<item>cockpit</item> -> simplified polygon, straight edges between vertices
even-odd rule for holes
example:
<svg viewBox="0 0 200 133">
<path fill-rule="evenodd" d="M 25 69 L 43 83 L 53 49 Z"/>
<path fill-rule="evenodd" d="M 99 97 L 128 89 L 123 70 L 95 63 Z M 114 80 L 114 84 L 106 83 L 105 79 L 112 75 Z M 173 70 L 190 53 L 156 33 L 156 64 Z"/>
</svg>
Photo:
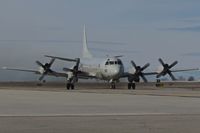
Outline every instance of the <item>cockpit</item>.
<svg viewBox="0 0 200 133">
<path fill-rule="evenodd" d="M 104 61 L 104 66 L 102 68 L 103 72 L 103 76 L 110 80 L 119 79 L 122 74 L 124 73 L 124 69 L 122 61 L 120 59 L 113 57 L 115 58 L 107 58 L 105 62 Z"/>
<path fill-rule="evenodd" d="M 105 64 L 106 65 L 122 65 L 122 61 L 120 59 L 114 60 L 112 60 L 108 59 Z"/>
</svg>

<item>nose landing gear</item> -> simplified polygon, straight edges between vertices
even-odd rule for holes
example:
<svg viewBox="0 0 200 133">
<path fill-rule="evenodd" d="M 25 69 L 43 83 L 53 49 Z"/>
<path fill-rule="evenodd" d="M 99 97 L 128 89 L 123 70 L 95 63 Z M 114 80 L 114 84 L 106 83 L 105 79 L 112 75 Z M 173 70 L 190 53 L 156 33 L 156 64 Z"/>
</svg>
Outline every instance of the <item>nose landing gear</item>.
<svg viewBox="0 0 200 133">
<path fill-rule="evenodd" d="M 74 90 L 74 84 L 72 83 L 67 83 L 66 87 L 68 91 L 69 90 L 71 90 L 69 89 Z"/>
<path fill-rule="evenodd" d="M 116 87 L 115 82 L 111 82 L 113 83 L 110 83 L 110 88 L 112 89 L 116 89 Z"/>
<path fill-rule="evenodd" d="M 132 89 L 135 90 L 135 85 L 136 87 L 135 82 L 134 83 L 130 82 L 128 84 L 128 89 Z"/>
</svg>

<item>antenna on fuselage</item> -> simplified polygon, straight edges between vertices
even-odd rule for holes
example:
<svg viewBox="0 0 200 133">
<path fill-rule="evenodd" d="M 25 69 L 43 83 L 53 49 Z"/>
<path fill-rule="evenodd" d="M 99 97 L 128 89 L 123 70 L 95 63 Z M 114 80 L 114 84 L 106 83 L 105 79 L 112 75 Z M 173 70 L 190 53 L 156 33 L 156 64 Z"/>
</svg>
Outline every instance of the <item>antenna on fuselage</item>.
<svg viewBox="0 0 200 133">
<path fill-rule="evenodd" d="M 83 58 L 92 58 L 93 57 L 88 48 L 87 43 L 87 38 L 85 26 L 84 24 L 84 28 L 83 31 L 84 29 L 83 34 Z"/>
</svg>

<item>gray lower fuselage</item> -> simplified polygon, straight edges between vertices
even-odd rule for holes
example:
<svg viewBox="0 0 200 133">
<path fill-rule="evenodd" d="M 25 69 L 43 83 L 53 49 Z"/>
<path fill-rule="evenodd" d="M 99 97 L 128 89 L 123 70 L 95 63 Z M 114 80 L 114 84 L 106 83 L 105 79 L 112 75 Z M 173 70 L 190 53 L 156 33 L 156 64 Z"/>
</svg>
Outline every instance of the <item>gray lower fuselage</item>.
<svg viewBox="0 0 200 133">
<path fill-rule="evenodd" d="M 119 79 L 122 75 L 124 72 L 124 67 L 122 62 L 119 58 L 111 57 L 113 58 L 96 59 L 98 58 L 86 59 L 82 59 L 80 63 L 79 70 L 86 73 L 90 76 L 94 76 L 99 79 L 111 81 L 119 80 Z"/>
</svg>

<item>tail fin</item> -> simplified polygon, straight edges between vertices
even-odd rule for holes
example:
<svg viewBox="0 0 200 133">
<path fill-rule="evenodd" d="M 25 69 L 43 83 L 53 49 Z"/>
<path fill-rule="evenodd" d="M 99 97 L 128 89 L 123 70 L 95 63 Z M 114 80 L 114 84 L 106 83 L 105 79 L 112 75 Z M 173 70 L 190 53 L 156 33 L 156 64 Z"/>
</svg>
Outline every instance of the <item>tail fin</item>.
<svg viewBox="0 0 200 133">
<path fill-rule="evenodd" d="M 93 57 L 89 50 L 88 51 L 87 42 L 87 38 L 86 33 L 85 26 L 84 24 L 83 38 L 83 58 L 92 58 Z"/>
</svg>

